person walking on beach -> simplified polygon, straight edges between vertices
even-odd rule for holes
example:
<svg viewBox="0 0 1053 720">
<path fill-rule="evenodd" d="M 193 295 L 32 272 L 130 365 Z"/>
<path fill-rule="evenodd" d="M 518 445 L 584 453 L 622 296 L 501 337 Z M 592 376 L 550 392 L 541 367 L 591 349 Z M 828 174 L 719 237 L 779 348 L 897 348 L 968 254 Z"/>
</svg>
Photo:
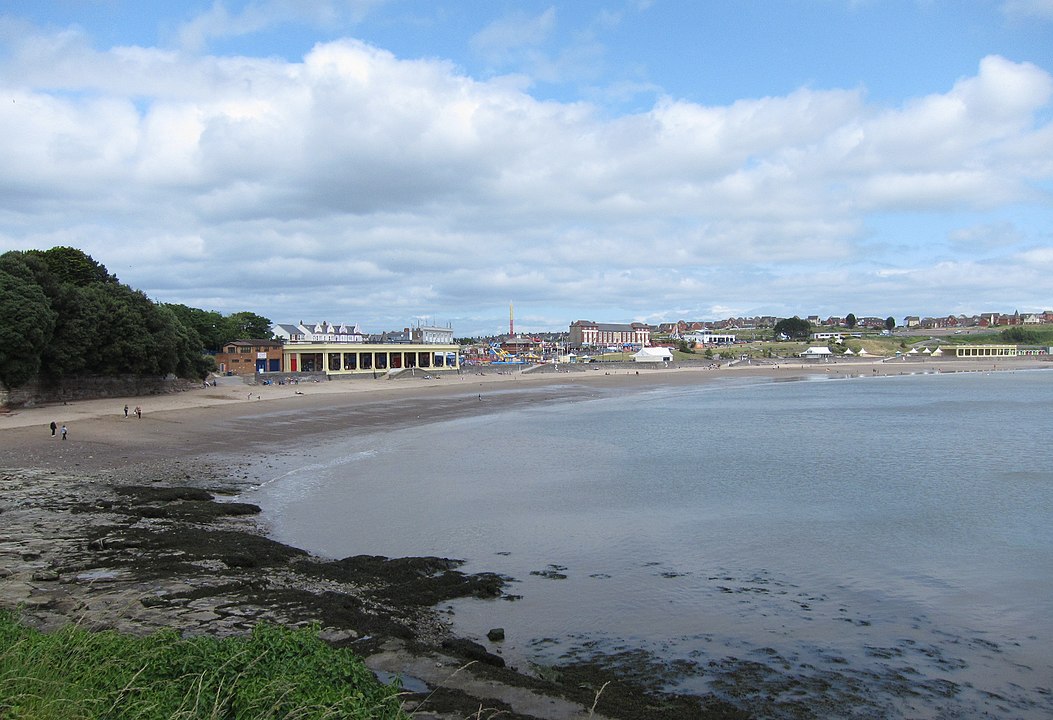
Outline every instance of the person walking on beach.
<svg viewBox="0 0 1053 720">
<path fill-rule="evenodd" d="M 134 411 L 138 418 L 139 419 L 141 420 L 142 416 L 142 411 L 140 406 L 136 406 Z"/>
<path fill-rule="evenodd" d="M 50 424 L 51 435 L 52 437 L 56 436 L 57 424 L 53 420 Z"/>
<path fill-rule="evenodd" d="M 64 442 L 67 438 L 67 427 L 63 424 L 61 428 L 61 437 Z"/>
<path fill-rule="evenodd" d="M 127 404 L 124 407 L 124 414 L 125 418 L 127 418 L 129 413 L 129 408 Z"/>
</svg>

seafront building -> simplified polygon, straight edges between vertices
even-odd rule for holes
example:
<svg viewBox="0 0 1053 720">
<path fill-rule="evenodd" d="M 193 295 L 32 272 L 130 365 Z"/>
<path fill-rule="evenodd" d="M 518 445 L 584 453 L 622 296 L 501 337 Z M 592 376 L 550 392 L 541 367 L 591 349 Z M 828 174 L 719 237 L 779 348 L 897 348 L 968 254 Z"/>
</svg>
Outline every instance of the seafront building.
<svg viewBox="0 0 1053 720">
<path fill-rule="evenodd" d="M 351 340 L 357 332 L 332 331 L 339 326 L 324 324 L 306 327 L 302 324 L 280 326 L 287 330 L 297 330 L 277 340 L 249 339 L 230 342 L 215 356 L 218 372 L 227 375 L 249 376 L 270 373 L 316 372 L 331 375 L 375 374 L 418 368 L 434 371 L 458 370 L 460 366 L 459 347 L 453 343 L 419 342 L 412 339 L 401 342 L 366 342 L 362 339 Z M 317 334 L 328 338 L 317 340 L 304 339 L 314 332 L 318 328 Z"/>
<path fill-rule="evenodd" d="M 282 368 L 283 352 L 283 342 L 276 340 L 249 339 L 233 341 L 225 344 L 221 352 L 214 355 L 218 370 L 221 374 L 242 376 L 270 372 L 280 372 Z"/>
<path fill-rule="evenodd" d="M 300 323 L 296 324 L 275 324 L 272 329 L 281 342 L 280 373 L 322 373 L 333 376 L 374 375 L 416 369 L 438 372 L 460 369 L 459 346 L 453 342 L 453 329 L 448 327 L 423 326 L 372 336 L 365 336 L 356 325 L 333 325 L 326 322 L 311 324 Z"/>
<path fill-rule="evenodd" d="M 1018 346 L 1014 345 L 941 345 L 931 354 L 947 358 L 1009 358 L 1018 356 Z"/>
<path fill-rule="evenodd" d="M 736 343 L 736 335 L 731 333 L 715 333 L 708 331 L 681 334 L 680 338 L 689 343 L 693 342 L 702 346 L 713 345 L 723 346 L 726 345 L 732 345 Z"/>
<path fill-rule="evenodd" d="M 381 344 L 363 343 L 352 348 L 345 344 L 331 343 L 291 343 L 283 347 L 282 372 L 319 372 L 334 376 L 376 374 L 418 368 L 431 371 L 441 371 L 460 370 L 458 345 L 434 344 Z"/>
<path fill-rule="evenodd" d="M 633 346 L 640 348 L 649 346 L 653 328 L 649 325 L 637 322 L 628 324 L 606 323 L 599 323 L 587 320 L 579 320 L 570 324 L 569 333 L 569 342 L 571 346 L 578 347 Z"/>
<path fill-rule="evenodd" d="M 334 325 L 325 321 L 308 325 L 301 321 L 296 324 L 277 323 L 272 325 L 271 329 L 275 338 L 283 342 L 361 343 L 365 341 L 365 337 L 357 325 L 350 325 L 346 324 Z"/>
</svg>

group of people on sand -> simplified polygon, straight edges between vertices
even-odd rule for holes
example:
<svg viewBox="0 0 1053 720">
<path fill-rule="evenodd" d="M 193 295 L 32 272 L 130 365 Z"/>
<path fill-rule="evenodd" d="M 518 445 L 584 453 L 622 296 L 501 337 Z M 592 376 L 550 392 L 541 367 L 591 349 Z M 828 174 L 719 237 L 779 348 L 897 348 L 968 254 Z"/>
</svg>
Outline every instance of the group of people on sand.
<svg viewBox="0 0 1053 720">
<path fill-rule="evenodd" d="M 60 432 L 62 440 L 66 440 L 68 437 L 68 429 L 66 425 L 62 423 L 61 427 L 54 421 L 52 421 L 49 426 L 52 437 L 56 437 Z M 142 411 L 141 406 L 136 406 L 131 412 L 135 414 L 141 421 L 142 418 Z M 125 405 L 123 409 L 125 418 L 129 417 L 130 410 L 128 405 Z"/>
</svg>

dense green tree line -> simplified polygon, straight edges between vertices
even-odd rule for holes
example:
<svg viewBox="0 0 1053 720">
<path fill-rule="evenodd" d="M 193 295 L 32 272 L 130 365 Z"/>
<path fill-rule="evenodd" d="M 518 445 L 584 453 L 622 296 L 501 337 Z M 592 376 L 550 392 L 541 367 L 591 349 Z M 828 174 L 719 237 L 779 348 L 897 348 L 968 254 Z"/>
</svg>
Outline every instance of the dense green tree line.
<svg viewBox="0 0 1053 720">
<path fill-rule="evenodd" d="M 93 375 L 175 375 L 186 378 L 203 378 L 214 365 L 207 353 L 216 351 L 233 338 L 271 337 L 269 320 L 248 312 L 226 316 L 180 305 L 155 304 L 144 293 L 123 284 L 102 265 L 80 250 L 58 246 L 49 250 L 13 251 L 0 255 L 0 383 L 9 388 L 18 387 L 38 375 L 43 382 L 57 382 L 65 378 Z"/>
</svg>

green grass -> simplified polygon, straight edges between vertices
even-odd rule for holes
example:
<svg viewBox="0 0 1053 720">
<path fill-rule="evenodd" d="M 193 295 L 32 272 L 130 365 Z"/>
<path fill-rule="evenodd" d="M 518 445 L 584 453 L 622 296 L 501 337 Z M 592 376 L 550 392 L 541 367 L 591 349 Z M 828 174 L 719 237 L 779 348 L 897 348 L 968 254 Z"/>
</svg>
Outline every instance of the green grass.
<svg viewBox="0 0 1053 720">
<path fill-rule="evenodd" d="M 73 720 L 105 718 L 109 720 L 148 720 L 320 718 L 405 720 L 396 686 L 381 685 L 358 657 L 346 650 L 332 648 L 317 637 L 317 628 L 291 630 L 268 624 L 258 625 L 249 637 L 221 639 L 207 636 L 184 639 L 169 629 L 144 637 L 127 636 L 112 631 L 92 632 L 72 624 L 54 633 L 42 633 L 19 623 L 15 613 L 0 611 L 0 719 Z"/>
</svg>

